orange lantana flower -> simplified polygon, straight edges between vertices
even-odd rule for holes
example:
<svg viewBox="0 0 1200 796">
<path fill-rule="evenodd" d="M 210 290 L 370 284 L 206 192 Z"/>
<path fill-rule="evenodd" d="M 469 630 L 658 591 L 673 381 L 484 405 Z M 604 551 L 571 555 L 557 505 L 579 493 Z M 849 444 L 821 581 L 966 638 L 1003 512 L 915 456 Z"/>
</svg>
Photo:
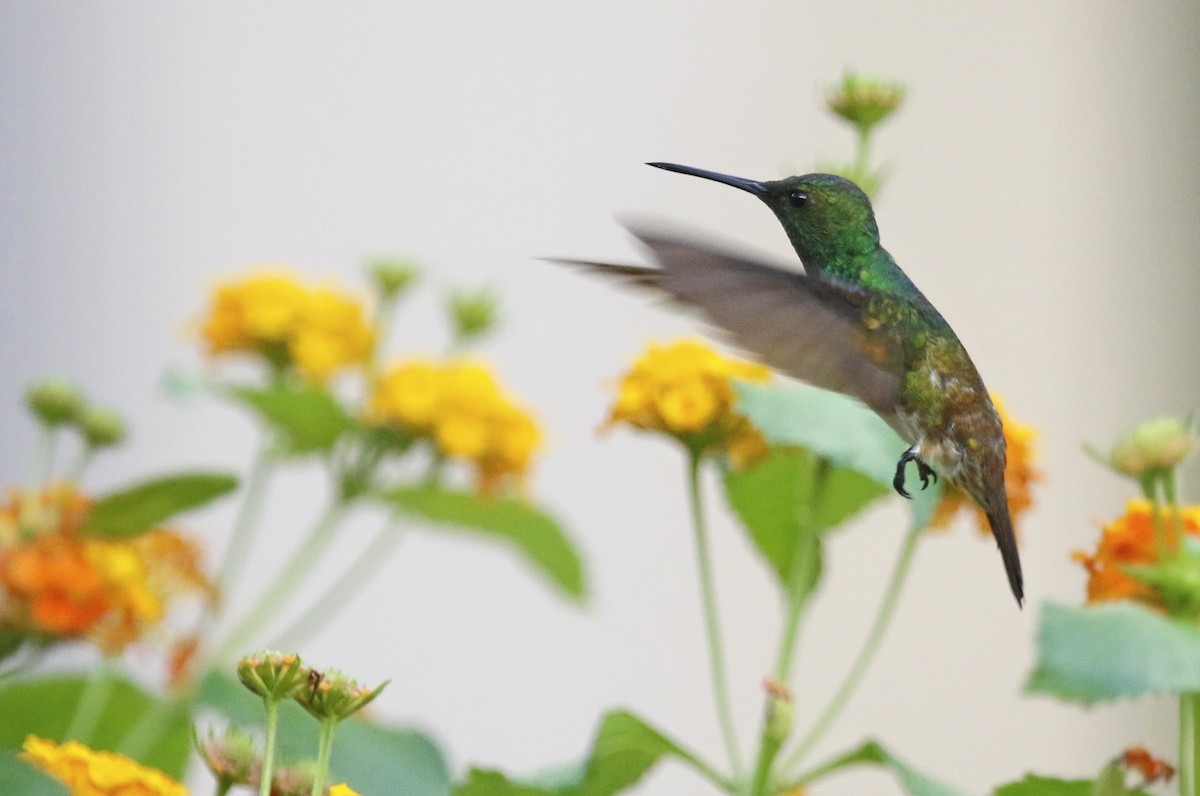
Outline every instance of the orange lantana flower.
<svg viewBox="0 0 1200 796">
<path fill-rule="evenodd" d="M 1157 555 L 1152 508 L 1147 500 L 1135 499 L 1129 501 L 1124 515 L 1105 525 L 1095 553 L 1075 552 L 1073 558 L 1084 566 L 1088 573 L 1087 598 L 1089 603 L 1134 599 L 1157 604 L 1159 600 L 1153 588 L 1127 575 L 1121 568 L 1130 565 L 1151 565 L 1157 562 Z M 1185 534 L 1200 537 L 1200 505 L 1180 509 L 1180 524 Z M 1162 513 L 1168 548 L 1175 549 L 1180 545 L 1173 514 L 1169 507 L 1164 507 Z"/>
<path fill-rule="evenodd" d="M 1005 484 L 1011 518 L 1015 529 L 1021 516 L 1033 505 L 1032 485 L 1045 479 L 1044 473 L 1033 463 L 1036 457 L 1034 446 L 1036 431 L 1033 427 L 1023 424 L 1007 412 L 1004 403 L 993 394 L 992 399 L 1002 421 L 1007 449 L 1005 475 Z M 966 508 L 974 514 L 977 526 L 981 533 L 990 536 L 991 530 L 986 514 L 962 491 L 951 485 L 947 485 L 928 525 L 934 529 L 946 528 L 962 508 Z"/>
<path fill-rule="evenodd" d="M 1164 760 L 1153 756 L 1145 746 L 1127 748 L 1120 757 L 1121 764 L 1128 770 L 1136 770 L 1142 775 L 1146 785 L 1160 780 L 1165 783 L 1170 781 L 1176 773 L 1175 768 Z"/>
<path fill-rule="evenodd" d="M 163 618 L 167 600 L 183 591 L 199 591 L 212 595 L 212 586 L 200 571 L 198 548 L 173 531 L 155 529 L 128 540 L 84 535 L 80 531 L 81 520 L 89 504 L 86 497 L 68 486 L 54 486 L 40 494 L 14 493 L 0 509 L 0 628 L 60 638 L 87 638 L 108 653 L 118 652 Z"/>
</svg>

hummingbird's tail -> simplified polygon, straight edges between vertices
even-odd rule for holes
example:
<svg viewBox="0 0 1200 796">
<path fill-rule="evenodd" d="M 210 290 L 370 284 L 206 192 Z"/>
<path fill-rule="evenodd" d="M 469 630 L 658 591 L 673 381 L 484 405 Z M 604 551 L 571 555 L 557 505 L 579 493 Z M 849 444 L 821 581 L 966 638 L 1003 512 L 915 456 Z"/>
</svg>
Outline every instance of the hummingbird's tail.
<svg viewBox="0 0 1200 796">
<path fill-rule="evenodd" d="M 984 509 L 1000 551 L 1011 589 L 1019 605 L 1023 605 L 1024 598 L 1022 569 L 1014 531 L 1006 502 L 1002 497 L 997 509 Z"/>
</svg>

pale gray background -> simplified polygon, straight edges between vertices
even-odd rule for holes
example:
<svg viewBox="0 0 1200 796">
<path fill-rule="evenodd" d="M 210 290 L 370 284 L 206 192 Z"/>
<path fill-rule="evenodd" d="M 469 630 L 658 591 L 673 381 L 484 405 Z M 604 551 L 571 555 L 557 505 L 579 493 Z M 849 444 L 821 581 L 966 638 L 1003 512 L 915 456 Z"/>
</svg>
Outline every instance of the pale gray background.
<svg viewBox="0 0 1200 796">
<path fill-rule="evenodd" d="M 958 330 L 993 388 L 1038 429 L 1049 481 L 1024 529 L 1029 608 L 1015 611 L 992 546 L 964 527 L 922 546 L 892 633 L 865 685 L 818 754 L 831 754 L 872 734 L 929 771 L 976 793 L 1030 770 L 1087 776 L 1124 746 L 1141 741 L 1174 758 L 1172 705 L 1146 701 L 1086 711 L 1020 695 L 1042 601 L 1079 601 L 1084 581 L 1069 552 L 1094 543 L 1097 520 L 1118 514 L 1130 488 L 1083 457 L 1081 439 L 1105 440 L 1149 413 L 1182 412 L 1196 405 L 1200 81 L 1196 81 L 1200 9 L 1194 2 L 1015 2 L 986 6 L 947 1 L 909 4 L 705 3 L 5 4 L 0 11 L 0 478 L 10 484 L 24 477 L 34 441 L 17 399 L 31 377 L 64 373 L 134 418 L 134 441 L 90 474 L 95 490 L 170 466 L 245 466 L 254 426 L 226 407 L 174 405 L 158 389 L 164 368 L 199 364 L 184 329 L 215 278 L 258 262 L 282 262 L 356 286 L 362 259 L 377 252 L 409 253 L 427 267 L 427 286 L 486 283 L 503 292 L 505 328 L 484 350 L 510 386 L 536 408 L 549 432 L 534 491 L 566 520 L 586 559 L 594 596 L 583 610 L 563 603 L 498 548 L 417 532 L 341 623 L 303 651 L 317 664 L 337 664 L 370 681 L 393 678 L 379 711 L 434 733 L 458 770 L 472 761 L 523 773 L 578 756 L 604 709 L 629 705 L 705 753 L 721 753 L 710 704 L 679 457 L 667 445 L 624 433 L 595 438 L 609 396 L 603 387 L 651 338 L 670 339 L 693 327 L 633 297 L 535 261 L 535 255 L 634 256 L 613 216 L 633 211 L 682 220 L 786 257 L 787 245 L 769 214 L 747 195 L 641 166 L 658 158 L 768 179 L 850 152 L 850 134 L 817 107 L 821 88 L 850 66 L 908 82 L 912 96 L 877 144 L 895 170 L 876 206 L 886 245 Z M 858 645 L 901 535 L 898 500 L 834 541 L 822 596 L 801 640 L 798 704 L 802 719 L 821 703 Z M 758 726 L 761 678 L 773 656 L 777 608 L 762 568 L 713 498 L 715 540 L 739 726 L 748 737 Z M 268 516 L 272 538 L 286 546 L 319 502 L 310 473 L 279 487 Z M 436 351 L 446 339 L 432 292 L 409 305 L 395 335 L 397 351 Z M 639 793 L 700 792 L 706 787 L 674 763 L 654 772 Z M 819 787 L 821 794 L 896 793 L 889 779 L 867 771 Z M 217 510 L 192 521 L 218 546 L 230 512 Z M 252 568 L 266 576 L 275 565 L 269 550 L 255 550 Z M 337 552 L 347 559 L 365 536 L 354 532 Z"/>
</svg>

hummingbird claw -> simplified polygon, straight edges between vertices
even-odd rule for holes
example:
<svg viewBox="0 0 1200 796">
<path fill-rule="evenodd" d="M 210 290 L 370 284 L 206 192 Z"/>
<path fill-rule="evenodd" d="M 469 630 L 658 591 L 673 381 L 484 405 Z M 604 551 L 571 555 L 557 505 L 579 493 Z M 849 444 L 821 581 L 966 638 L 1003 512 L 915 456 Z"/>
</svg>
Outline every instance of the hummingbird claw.
<svg viewBox="0 0 1200 796">
<path fill-rule="evenodd" d="M 918 473 L 921 479 L 922 485 L 922 490 L 928 489 L 932 478 L 932 483 L 936 484 L 938 480 L 938 476 L 936 472 L 926 464 L 918 458 L 915 459 L 918 467 Z"/>
<path fill-rule="evenodd" d="M 917 461 L 921 464 L 911 449 L 905 451 L 899 459 L 893 481 L 893 485 L 898 494 L 907 499 L 912 499 L 912 495 L 904 488 L 905 478 L 905 468 L 908 462 L 913 461 Z"/>
</svg>

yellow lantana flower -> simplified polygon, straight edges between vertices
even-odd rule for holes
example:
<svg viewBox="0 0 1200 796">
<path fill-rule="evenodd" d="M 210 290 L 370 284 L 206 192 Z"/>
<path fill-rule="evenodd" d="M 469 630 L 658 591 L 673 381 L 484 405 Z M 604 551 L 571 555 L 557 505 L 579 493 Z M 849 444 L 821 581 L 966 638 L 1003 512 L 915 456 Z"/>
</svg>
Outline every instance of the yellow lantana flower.
<svg viewBox="0 0 1200 796">
<path fill-rule="evenodd" d="M 475 466 L 480 490 L 494 493 L 508 480 L 523 478 L 541 441 L 541 432 L 533 416 L 505 393 L 488 367 L 481 363 L 469 360 L 444 363 L 418 359 L 398 364 L 384 371 L 377 380 L 367 402 L 366 412 L 370 423 L 390 426 L 409 436 L 431 440 L 438 453 L 444 457 L 469 462 Z"/>
<path fill-rule="evenodd" d="M 22 757 L 65 784 L 71 796 L 185 796 L 188 792 L 184 786 L 160 771 L 143 766 L 124 756 L 105 752 L 97 752 L 72 740 L 60 745 L 31 734 L 24 742 Z"/>
<path fill-rule="evenodd" d="M 329 796 L 359 796 L 359 794 L 344 784 L 338 784 L 331 788 Z"/>
<path fill-rule="evenodd" d="M 325 382 L 339 369 L 367 361 L 373 350 L 375 332 L 360 301 L 330 287 L 309 287 L 292 274 L 281 270 L 255 274 L 218 285 L 214 291 L 207 312 L 201 320 L 200 335 L 211 356 L 242 352 L 258 354 L 277 366 L 293 366 L 310 381 Z"/>
<path fill-rule="evenodd" d="M 722 451 L 728 453 L 735 466 L 748 462 L 766 450 L 766 443 L 745 417 L 734 411 L 735 395 L 732 384 L 734 379 L 765 383 L 771 375 L 765 366 L 725 357 L 700 340 L 684 340 L 667 345 L 651 344 L 621 379 L 605 427 L 622 424 L 675 437 L 693 450 L 708 452 Z"/>
<path fill-rule="evenodd" d="M 1005 404 L 993 394 L 992 399 L 1002 421 L 1007 449 L 1005 475 L 1005 483 L 1010 515 L 1015 529 L 1020 518 L 1033 504 L 1032 485 L 1045 479 L 1044 473 L 1034 464 L 1035 454 L 1034 444 L 1037 432 L 1034 428 L 1019 421 L 1007 412 Z M 940 529 L 948 526 L 962 508 L 973 512 L 979 532 L 990 537 L 992 532 L 985 513 L 962 491 L 947 483 L 929 524 L 931 528 Z"/>
</svg>

